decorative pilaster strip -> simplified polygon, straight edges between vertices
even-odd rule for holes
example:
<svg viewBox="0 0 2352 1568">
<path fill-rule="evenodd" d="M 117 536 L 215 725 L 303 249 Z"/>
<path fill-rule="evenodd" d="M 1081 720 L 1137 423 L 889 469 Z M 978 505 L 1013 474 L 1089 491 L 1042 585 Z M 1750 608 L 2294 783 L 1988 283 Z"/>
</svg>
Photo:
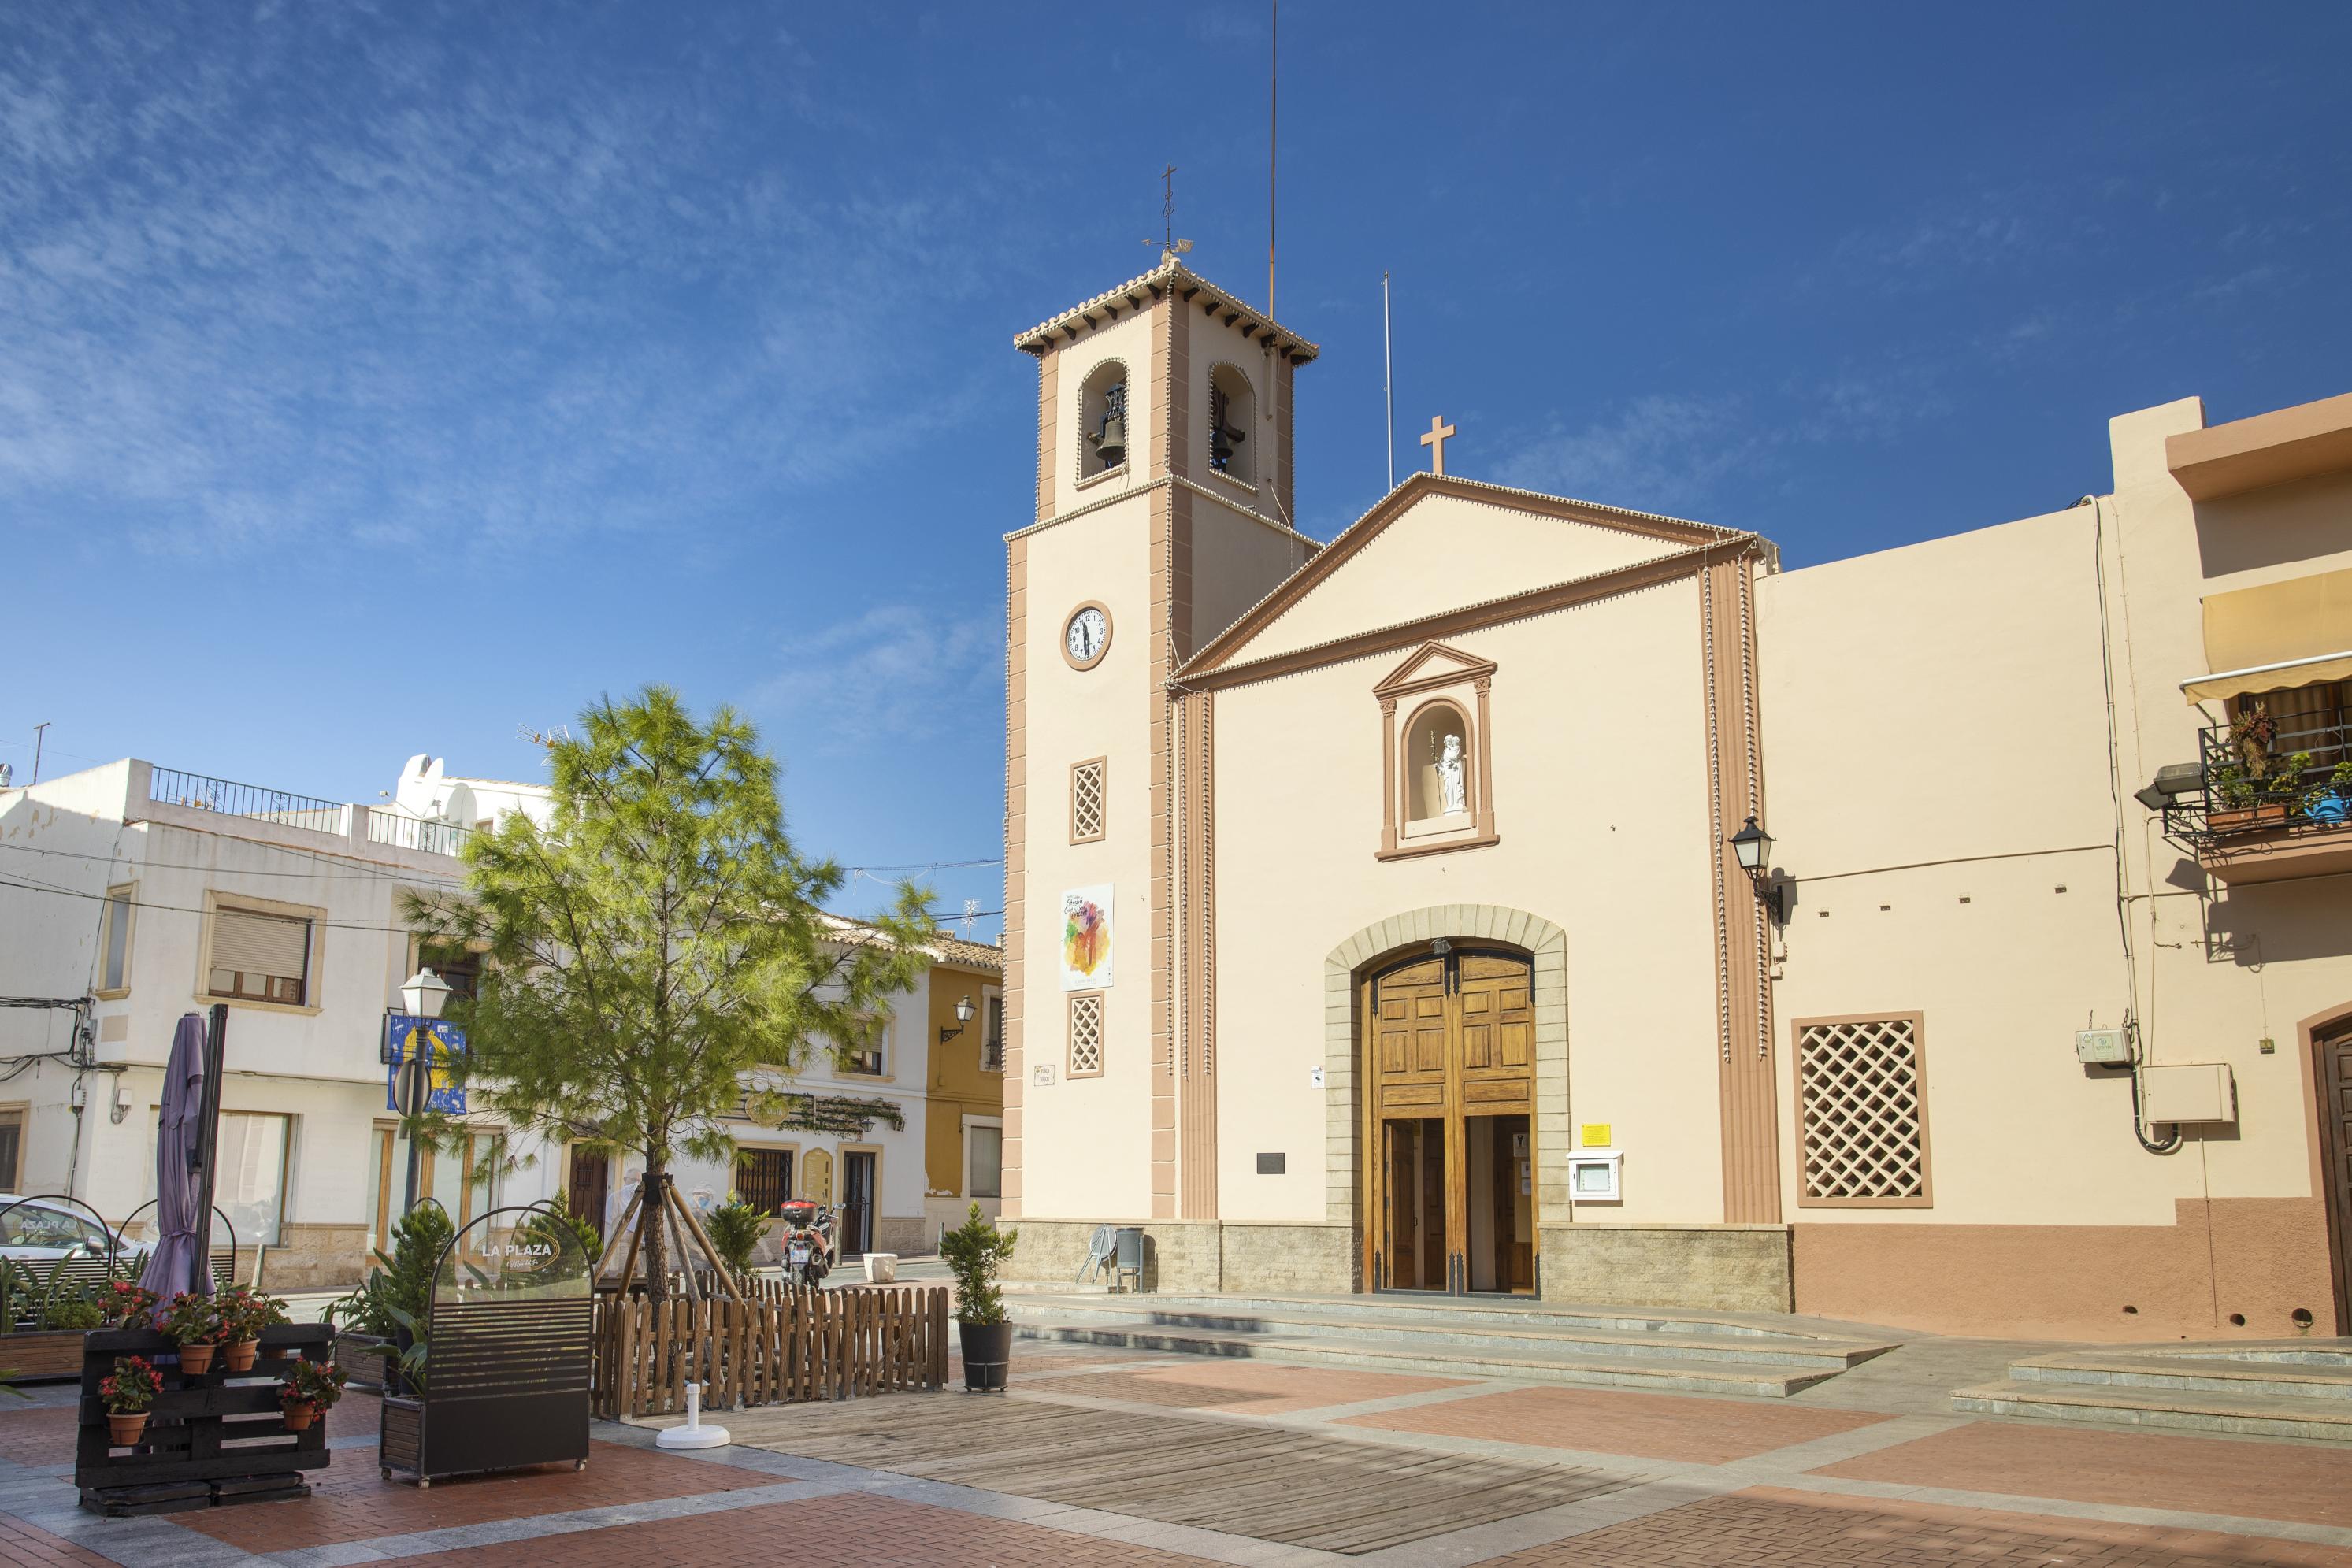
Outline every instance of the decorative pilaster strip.
<svg viewBox="0 0 2352 1568">
<path fill-rule="evenodd" d="M 1054 516 L 1060 434 L 1058 421 L 1058 385 L 1059 354 L 1048 351 L 1041 356 L 1039 363 L 1040 382 L 1035 518 L 1041 522 Z"/>
<path fill-rule="evenodd" d="M 1007 541 L 1006 740 L 1005 765 L 1003 897 L 1004 943 L 1004 1065 L 1003 1076 L 1002 1212 L 1009 1218 L 1021 1213 L 1024 1136 L 1022 1103 L 1025 1076 L 1025 860 L 1027 769 L 1025 729 L 1026 629 L 1026 538 L 1016 536 Z"/>
</svg>

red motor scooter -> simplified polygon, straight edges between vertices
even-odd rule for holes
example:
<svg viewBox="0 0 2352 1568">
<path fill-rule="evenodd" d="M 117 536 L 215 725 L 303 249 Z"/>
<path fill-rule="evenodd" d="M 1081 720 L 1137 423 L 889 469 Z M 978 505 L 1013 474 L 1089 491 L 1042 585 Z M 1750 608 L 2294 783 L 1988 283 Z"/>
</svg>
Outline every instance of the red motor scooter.
<svg viewBox="0 0 2352 1568">
<path fill-rule="evenodd" d="M 778 1209 L 784 1222 L 782 1251 L 785 1283 L 800 1288 L 817 1290 L 835 1261 L 834 1236 L 835 1216 L 831 1207 L 806 1200 L 787 1200 Z"/>
</svg>

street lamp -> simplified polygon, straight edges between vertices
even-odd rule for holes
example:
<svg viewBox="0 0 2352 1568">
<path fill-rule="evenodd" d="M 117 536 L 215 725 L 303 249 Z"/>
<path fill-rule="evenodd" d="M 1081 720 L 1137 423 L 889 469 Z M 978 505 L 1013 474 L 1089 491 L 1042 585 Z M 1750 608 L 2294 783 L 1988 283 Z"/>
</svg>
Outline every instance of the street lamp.
<svg viewBox="0 0 2352 1568">
<path fill-rule="evenodd" d="M 421 1151 L 418 1122 L 430 1103 L 432 1061 L 436 1042 L 430 1030 L 412 1031 L 419 1049 L 399 1063 L 394 1081 L 394 1108 L 405 1124 L 409 1143 L 403 1215 L 414 1209 L 420 1174 Z M 399 988 L 409 1015 L 430 1022 L 438 1019 L 453 988 L 428 967 L 422 968 Z"/>
<path fill-rule="evenodd" d="M 975 1009 L 972 999 L 968 993 L 959 1000 L 954 1009 L 954 1015 L 958 1021 L 958 1027 L 952 1030 L 942 1028 L 940 1032 L 940 1043 L 943 1045 L 961 1035 L 974 1015 Z"/>
<path fill-rule="evenodd" d="M 1757 897 L 1767 905 L 1775 923 L 1785 925 L 1788 915 L 1786 898 L 1789 883 L 1769 875 L 1773 837 L 1760 827 L 1755 815 L 1747 816 L 1744 826 L 1729 839 L 1738 866 L 1748 874 Z"/>
</svg>

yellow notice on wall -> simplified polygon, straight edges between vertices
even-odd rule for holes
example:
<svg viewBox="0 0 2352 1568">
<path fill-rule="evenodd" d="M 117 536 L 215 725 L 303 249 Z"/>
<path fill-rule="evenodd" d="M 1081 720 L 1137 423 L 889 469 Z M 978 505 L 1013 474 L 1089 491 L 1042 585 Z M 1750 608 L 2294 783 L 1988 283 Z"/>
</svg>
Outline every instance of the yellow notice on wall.
<svg viewBox="0 0 2352 1568">
<path fill-rule="evenodd" d="M 1610 1146 L 1612 1140 L 1612 1124 L 1582 1124 L 1580 1129 L 1580 1145 L 1586 1149 Z"/>
</svg>

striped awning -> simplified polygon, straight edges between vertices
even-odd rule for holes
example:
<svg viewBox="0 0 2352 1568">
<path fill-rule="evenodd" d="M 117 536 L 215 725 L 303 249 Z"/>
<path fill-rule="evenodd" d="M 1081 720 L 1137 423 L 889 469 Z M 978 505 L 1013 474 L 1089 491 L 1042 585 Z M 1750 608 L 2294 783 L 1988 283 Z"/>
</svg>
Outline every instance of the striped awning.
<svg viewBox="0 0 2352 1568">
<path fill-rule="evenodd" d="M 2337 570 L 2206 596 L 2202 601 L 2206 661 L 2215 673 L 2181 683 L 2191 703 L 2331 680 L 2352 678 L 2352 570 Z"/>
</svg>

